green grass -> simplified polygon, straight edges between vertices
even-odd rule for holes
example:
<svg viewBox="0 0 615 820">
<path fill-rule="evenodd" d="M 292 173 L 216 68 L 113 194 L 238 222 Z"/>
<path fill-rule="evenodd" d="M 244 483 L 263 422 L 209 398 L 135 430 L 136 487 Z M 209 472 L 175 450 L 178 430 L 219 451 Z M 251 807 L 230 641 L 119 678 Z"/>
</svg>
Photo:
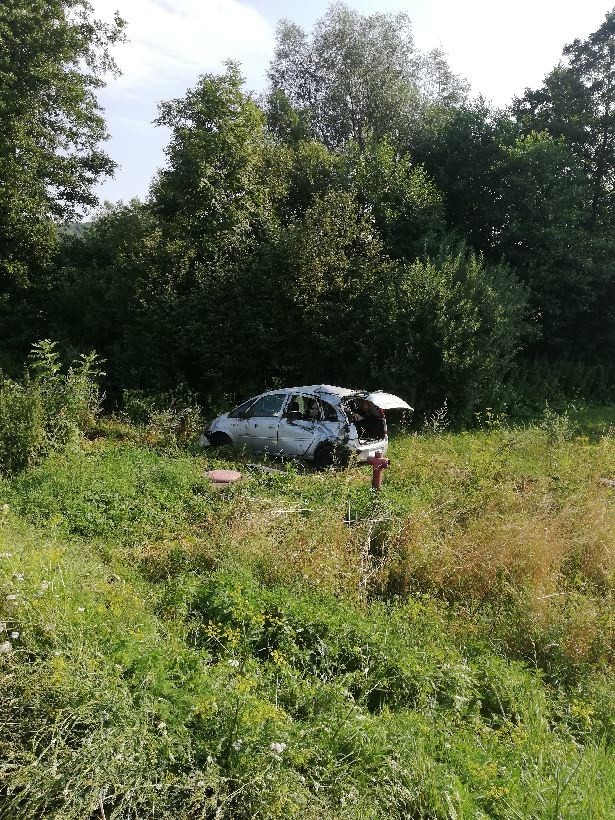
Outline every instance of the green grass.
<svg viewBox="0 0 615 820">
<path fill-rule="evenodd" d="M 607 433 L 612 413 L 607 407 L 575 417 L 547 414 L 535 427 L 396 438 L 383 494 L 373 497 L 367 467 L 336 473 L 305 473 L 292 465 L 273 475 L 210 454 L 156 453 L 127 430 L 58 455 L 0 485 L 0 642 L 4 644 L 0 709 L 0 817 L 13 818 L 230 818 L 561 818 L 611 818 L 615 813 L 615 694 L 612 682 L 615 492 L 598 479 L 615 476 L 615 440 Z M 220 464 L 237 465 L 247 477 L 233 488 L 213 491 L 203 472 Z"/>
</svg>

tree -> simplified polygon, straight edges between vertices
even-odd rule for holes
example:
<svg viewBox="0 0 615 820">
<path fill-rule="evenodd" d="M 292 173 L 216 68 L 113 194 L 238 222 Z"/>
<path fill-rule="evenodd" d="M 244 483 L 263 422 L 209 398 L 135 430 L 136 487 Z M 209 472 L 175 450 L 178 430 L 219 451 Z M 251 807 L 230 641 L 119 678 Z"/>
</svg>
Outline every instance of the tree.
<svg viewBox="0 0 615 820">
<path fill-rule="evenodd" d="M 576 39 L 563 49 L 563 61 L 548 74 L 539 90 L 527 90 L 521 99 L 515 100 L 512 110 L 525 133 L 542 129 L 564 143 L 575 156 L 569 164 L 568 177 L 580 161 L 585 179 L 585 185 L 576 182 L 577 192 L 574 198 L 577 217 L 566 226 L 560 221 L 561 247 L 568 250 L 569 260 L 552 268 L 559 281 L 557 298 L 560 317 L 566 325 L 565 340 L 573 355 L 602 356 L 612 347 L 615 303 L 615 275 L 613 271 L 615 206 L 614 188 L 615 184 L 615 9 L 608 12 L 602 25 L 585 40 Z M 562 333 L 553 335 L 553 341 L 561 340 Z"/>
<path fill-rule="evenodd" d="M 293 107 L 286 93 L 279 88 L 275 88 L 270 92 L 265 101 L 265 109 L 267 117 L 268 130 L 281 141 L 293 145 L 301 141 L 306 141 L 310 139 L 312 134 L 311 121 L 308 109 L 298 110 Z"/>
<path fill-rule="evenodd" d="M 442 193 L 450 227 L 491 263 L 505 260 L 529 289 L 531 309 L 535 318 L 535 341 L 542 352 L 568 350 L 578 355 L 581 338 L 586 354 L 593 355 L 603 344 L 605 322 L 597 316 L 596 310 L 607 297 L 608 269 L 602 258 L 605 244 L 587 230 L 585 203 L 591 199 L 591 189 L 580 159 L 564 141 L 545 132 L 527 132 L 505 112 L 492 111 L 480 101 L 454 110 L 435 112 L 431 122 L 425 121 L 425 133 L 415 141 L 414 156 L 424 163 Z"/>
<path fill-rule="evenodd" d="M 237 321 L 249 324 L 252 318 L 239 307 L 242 289 L 250 288 L 251 271 L 277 222 L 272 203 L 284 186 L 271 153 L 275 150 L 266 132 L 264 114 L 250 97 L 243 92 L 243 80 L 236 64 L 229 63 L 224 74 L 203 76 L 183 98 L 161 103 L 158 123 L 171 129 L 171 140 L 166 150 L 167 162 L 151 186 L 149 206 L 159 229 L 158 252 L 146 276 L 140 279 L 137 293 L 142 309 L 140 322 L 163 363 L 163 369 L 208 394 L 226 390 L 220 379 L 232 369 L 227 347 L 214 328 L 226 325 L 230 334 Z M 235 346 L 235 362 L 245 354 Z"/>
<path fill-rule="evenodd" d="M 248 246 L 254 247 L 270 212 L 267 179 L 267 144 L 264 115 L 255 103 L 242 91 L 243 79 L 236 64 L 228 63 L 224 74 L 203 76 L 184 98 L 162 103 L 156 123 L 171 129 L 171 139 L 166 151 L 167 163 L 152 184 L 150 198 L 153 213 L 159 219 L 163 233 L 172 245 L 175 262 L 182 267 L 185 282 L 206 280 L 215 274 L 216 267 L 235 263 L 238 252 L 245 253 Z M 176 266 L 175 277 L 181 273 Z"/>
<path fill-rule="evenodd" d="M 94 349 L 104 358 L 109 376 L 105 383 L 105 391 L 114 398 L 125 387 L 139 386 L 140 379 L 149 377 L 156 366 L 152 361 L 141 322 L 141 304 L 137 294 L 141 282 L 149 279 L 149 271 L 154 267 L 159 251 L 159 228 L 148 207 L 135 199 L 128 205 L 105 206 L 92 222 L 88 223 L 79 235 L 68 233 L 63 236 L 59 255 L 57 285 L 45 296 L 49 307 L 48 334 L 69 349 L 86 350 Z"/>
<path fill-rule="evenodd" d="M 437 248 L 445 231 L 443 197 L 422 166 L 414 164 L 408 154 L 399 154 L 386 139 L 379 142 L 371 141 L 361 152 L 356 143 L 349 143 L 341 154 L 343 165 L 345 185 L 355 194 L 357 200 L 372 217 L 382 239 L 385 252 L 393 258 L 410 261 L 426 252 Z"/>
<path fill-rule="evenodd" d="M 534 91 L 527 90 L 524 96 L 514 102 L 513 109 L 520 122 L 529 130 L 548 130 L 552 135 L 563 138 L 583 160 L 591 183 L 591 194 L 588 200 L 589 211 L 587 218 L 591 231 L 607 224 L 612 217 L 612 193 L 615 180 L 615 9 L 608 13 L 602 25 L 584 41 L 577 39 L 563 49 L 564 60 L 546 78 L 542 88 Z"/>
<path fill-rule="evenodd" d="M 432 49 L 431 51 L 419 56 L 415 61 L 417 72 L 417 81 L 423 100 L 431 106 L 450 108 L 461 105 L 467 101 L 469 89 L 469 83 L 464 79 L 453 72 L 447 62 L 445 54 L 441 49 Z"/>
<path fill-rule="evenodd" d="M 276 49 L 269 73 L 271 87 L 269 120 L 280 122 L 280 91 L 284 94 L 299 123 L 310 122 L 315 137 L 330 147 L 338 147 L 351 140 L 363 148 L 370 137 L 378 139 L 388 135 L 396 144 L 406 134 L 419 108 L 428 101 L 440 104 L 454 104 L 464 97 L 467 86 L 450 71 L 440 51 L 422 55 L 414 47 L 410 19 L 405 13 L 362 15 L 341 3 L 334 3 L 316 24 L 311 38 L 296 24 L 283 20 L 278 26 Z M 297 123 L 290 120 L 284 119 L 286 131 L 296 128 Z"/>
<path fill-rule="evenodd" d="M 390 278 L 393 267 L 383 250 L 382 242 L 371 215 L 361 207 L 352 192 L 331 191 L 321 196 L 317 196 L 302 218 L 290 225 L 281 238 L 280 258 L 284 262 L 278 280 L 281 293 L 285 299 L 284 313 L 290 317 L 283 338 L 287 361 L 297 377 L 316 383 L 334 379 L 342 383 L 369 383 L 377 374 L 377 352 L 373 341 L 383 331 L 384 305 L 382 298 L 384 285 Z"/>
<path fill-rule="evenodd" d="M 5 291 L 29 283 L 36 271 L 49 263 L 57 238 L 54 220 L 73 218 L 80 207 L 96 204 L 93 186 L 100 177 L 112 172 L 114 164 L 99 146 L 108 134 L 95 92 L 103 86 L 105 75 L 117 70 L 109 52 L 111 46 L 121 38 L 123 23 L 118 16 L 109 25 L 94 18 L 91 4 L 85 0 L 4 0 L 0 6 L 0 288 Z"/>
<path fill-rule="evenodd" d="M 414 132 L 410 148 L 414 161 L 423 165 L 442 193 L 449 227 L 465 239 L 475 250 L 491 255 L 504 219 L 500 201 L 503 194 L 500 144 L 502 137 L 500 133 L 504 125 L 496 112 L 492 111 L 481 99 L 460 107 L 447 109 L 430 107 Z"/>
</svg>

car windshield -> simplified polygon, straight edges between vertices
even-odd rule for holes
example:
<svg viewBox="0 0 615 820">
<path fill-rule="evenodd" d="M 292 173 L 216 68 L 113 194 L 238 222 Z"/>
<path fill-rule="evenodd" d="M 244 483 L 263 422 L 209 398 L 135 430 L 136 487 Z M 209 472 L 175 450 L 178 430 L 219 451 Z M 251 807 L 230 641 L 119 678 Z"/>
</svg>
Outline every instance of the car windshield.
<svg viewBox="0 0 615 820">
<path fill-rule="evenodd" d="M 240 405 L 236 407 L 228 414 L 229 418 L 239 418 L 246 413 L 255 400 L 253 397 Z"/>
</svg>

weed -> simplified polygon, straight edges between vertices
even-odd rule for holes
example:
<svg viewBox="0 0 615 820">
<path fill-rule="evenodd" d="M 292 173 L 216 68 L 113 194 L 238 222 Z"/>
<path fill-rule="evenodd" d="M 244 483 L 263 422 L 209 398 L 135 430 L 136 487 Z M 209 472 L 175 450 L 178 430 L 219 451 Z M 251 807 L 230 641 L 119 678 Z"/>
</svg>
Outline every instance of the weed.
<svg viewBox="0 0 615 820">
<path fill-rule="evenodd" d="M 44 454 L 64 449 L 69 444 L 78 442 L 84 433 L 92 427 L 99 409 L 98 390 L 95 379 L 101 374 L 96 354 L 83 355 L 64 372 L 60 363 L 60 356 L 55 345 L 47 339 L 34 344 L 30 357 L 29 367 L 21 384 L 0 376 L 0 470 L 7 474 L 17 473 L 32 465 Z"/>
</svg>

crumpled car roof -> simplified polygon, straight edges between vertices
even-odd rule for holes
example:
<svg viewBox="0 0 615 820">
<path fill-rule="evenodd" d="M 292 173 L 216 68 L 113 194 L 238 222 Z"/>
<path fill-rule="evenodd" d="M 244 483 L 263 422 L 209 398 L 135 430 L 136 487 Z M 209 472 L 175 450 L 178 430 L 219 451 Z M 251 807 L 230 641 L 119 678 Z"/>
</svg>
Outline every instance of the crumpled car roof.
<svg viewBox="0 0 615 820">
<path fill-rule="evenodd" d="M 315 393 L 337 398 L 338 401 L 346 397 L 363 393 L 365 393 L 365 390 L 356 390 L 330 385 L 324 385 L 314 385 L 286 388 L 285 391 L 291 393 Z"/>
</svg>

